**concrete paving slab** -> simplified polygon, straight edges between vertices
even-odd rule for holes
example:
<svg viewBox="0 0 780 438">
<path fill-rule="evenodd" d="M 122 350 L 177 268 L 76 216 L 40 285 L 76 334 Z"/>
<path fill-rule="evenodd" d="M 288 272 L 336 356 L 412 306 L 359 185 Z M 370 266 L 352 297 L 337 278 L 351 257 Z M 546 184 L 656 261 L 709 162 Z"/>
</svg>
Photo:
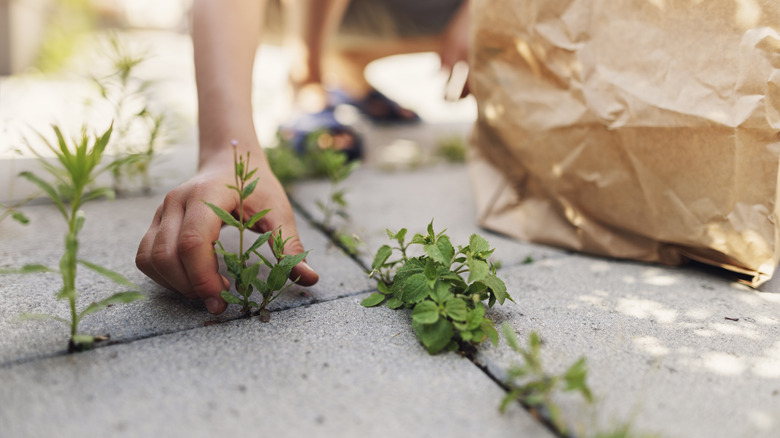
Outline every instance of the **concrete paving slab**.
<svg viewBox="0 0 780 438">
<path fill-rule="evenodd" d="M 537 331 L 544 341 L 543 355 L 550 372 L 562 372 L 581 356 L 587 357 L 590 383 L 599 402 L 589 408 L 573 397 L 560 397 L 566 418 L 578 427 L 591 431 L 608 429 L 623 421 L 631 421 L 635 431 L 655 432 L 667 437 L 777 437 L 780 431 L 780 294 L 757 292 L 734 282 L 716 272 L 700 267 L 671 268 L 581 256 L 545 260 L 504 270 L 500 273 L 519 305 L 506 305 L 492 312 L 497 320 L 509 322 L 524 344 L 530 331 Z M 480 356 L 499 374 L 513 362 L 519 362 L 520 357 L 503 344 L 500 349 L 484 348 Z"/>
<path fill-rule="evenodd" d="M 505 267 L 521 264 L 528 259 L 537 260 L 566 256 L 566 252 L 558 249 L 519 241 L 478 228 L 473 194 L 465 165 L 439 165 L 426 167 L 413 171 L 385 172 L 369 167 L 360 168 L 341 185 L 347 190 L 348 211 L 351 217 L 350 222 L 344 227 L 345 231 L 357 234 L 365 243 L 360 259 L 369 266 L 376 251 L 381 245 L 393 243 L 387 238 L 386 229 L 397 230 L 407 227 L 410 238 L 415 233 L 424 233 L 428 224 L 432 219 L 436 231 L 447 229 L 453 245 L 467 245 L 470 234 L 478 233 L 486 238 L 496 249 L 493 257 Z M 322 221 L 323 215 L 316 206 L 317 200 L 326 200 L 331 186 L 325 181 L 308 181 L 299 183 L 290 189 L 291 197 L 316 221 Z"/>
<path fill-rule="evenodd" d="M 297 436 L 382 437 L 389 436 L 432 437 L 447 436 L 514 437 L 549 437 L 553 436 L 515 404 L 503 415 L 497 409 L 504 392 L 472 362 L 454 354 L 429 356 L 417 342 L 410 327 L 408 314 L 384 309 L 365 309 L 358 304 L 364 295 L 284 311 L 265 325 L 256 318 L 243 319 L 77 354 L 0 367 L 0 436 L 56 436 L 61 437 L 106 436 L 128 437 L 169 436 Z"/>
<path fill-rule="evenodd" d="M 240 314 L 238 306 L 230 306 L 225 314 L 215 317 L 207 313 L 201 302 L 188 300 L 159 286 L 136 269 L 134 259 L 138 244 L 151 222 L 151 217 L 164 196 L 122 198 L 115 201 L 97 201 L 86 206 L 87 224 L 81 234 L 80 257 L 121 273 L 140 286 L 149 299 L 145 301 L 112 307 L 84 319 L 80 327 L 85 334 L 110 334 L 113 340 L 124 340 L 150 336 L 201 326 L 208 321 L 235 318 Z M 53 322 L 30 321 L 20 322 L 18 318 L 22 313 L 49 313 L 64 316 L 69 315 L 67 303 L 53 299 L 61 284 L 59 274 L 1 276 L 2 302 L 0 306 L 0 330 L 4 335 L 0 343 L 0 364 L 61 352 L 66 346 L 68 332 L 64 324 Z M 319 284 L 308 288 L 293 286 L 269 307 L 272 311 L 357 293 L 372 289 L 374 284 L 354 261 L 332 246 L 323 235 L 299 219 L 299 230 L 302 239 L 311 251 L 307 261 L 323 274 Z M 28 263 L 39 263 L 56 268 L 61 257 L 65 227 L 55 208 L 50 205 L 36 205 L 23 209 L 32 221 L 27 227 L 7 219 L 0 224 L 0 267 L 19 267 Z M 80 295 L 79 308 L 124 289 L 88 270 L 82 268 L 79 272 Z M 224 241 L 237 242 L 237 233 L 225 228 L 221 237 Z M 264 248 L 268 257 L 271 252 Z"/>
</svg>

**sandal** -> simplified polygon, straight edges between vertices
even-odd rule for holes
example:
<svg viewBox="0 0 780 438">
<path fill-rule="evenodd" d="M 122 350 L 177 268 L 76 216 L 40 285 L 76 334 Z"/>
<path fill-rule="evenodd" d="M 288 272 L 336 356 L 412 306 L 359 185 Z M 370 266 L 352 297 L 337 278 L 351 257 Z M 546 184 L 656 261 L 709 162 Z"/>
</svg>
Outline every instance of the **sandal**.
<svg viewBox="0 0 780 438">
<path fill-rule="evenodd" d="M 421 120 L 418 114 L 413 111 L 403 107 L 385 95 L 375 89 L 371 89 L 367 95 L 362 98 L 356 99 L 352 98 L 343 91 L 338 89 L 330 89 L 328 92 L 328 98 L 330 105 L 335 106 L 343 104 L 355 106 L 362 114 L 367 116 L 374 124 L 412 124 L 419 123 Z"/>
<path fill-rule="evenodd" d="M 336 119 L 334 107 L 329 107 L 317 113 L 304 113 L 279 127 L 279 134 L 281 138 L 289 142 L 297 153 L 301 155 L 305 154 L 312 145 L 324 149 L 330 148 L 344 153 L 349 161 L 363 159 L 363 140 L 353 127 L 341 123 Z"/>
</svg>

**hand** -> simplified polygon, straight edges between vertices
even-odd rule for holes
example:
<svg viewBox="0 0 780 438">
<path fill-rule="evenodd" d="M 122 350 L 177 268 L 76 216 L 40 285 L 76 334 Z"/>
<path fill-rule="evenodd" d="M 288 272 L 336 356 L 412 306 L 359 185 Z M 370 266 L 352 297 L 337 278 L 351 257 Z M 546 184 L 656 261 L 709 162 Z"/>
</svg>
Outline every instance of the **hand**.
<svg viewBox="0 0 780 438">
<path fill-rule="evenodd" d="M 229 281 L 218 273 L 218 264 L 213 244 L 218 238 L 223 223 L 203 201 L 208 201 L 236 215 L 238 208 L 238 196 L 225 185 L 235 184 L 232 152 L 218 156 L 202 167 L 196 176 L 167 194 L 163 203 L 156 211 L 152 224 L 141 241 L 136 258 L 138 268 L 161 286 L 177 291 L 186 297 L 203 299 L 209 313 L 221 314 L 228 304 L 221 298 L 221 291 L 230 288 Z M 298 254 L 305 250 L 299 238 L 291 206 L 281 185 L 269 168 L 261 150 L 257 149 L 251 159 L 250 166 L 257 166 L 260 181 L 254 193 L 244 201 L 244 214 L 247 219 L 257 212 L 267 208 L 273 209 L 253 227 L 255 231 L 266 232 L 280 227 L 284 236 L 293 236 L 285 246 L 285 254 Z M 312 285 L 318 281 L 318 275 L 304 261 L 293 269 L 290 279 L 299 278 L 298 285 Z"/>
</svg>

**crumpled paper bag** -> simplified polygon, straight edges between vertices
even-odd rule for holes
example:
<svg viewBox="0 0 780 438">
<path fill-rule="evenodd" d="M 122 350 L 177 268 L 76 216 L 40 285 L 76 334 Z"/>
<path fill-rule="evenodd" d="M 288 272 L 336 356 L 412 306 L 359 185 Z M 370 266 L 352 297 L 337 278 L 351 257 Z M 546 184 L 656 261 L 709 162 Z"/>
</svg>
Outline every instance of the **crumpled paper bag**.
<svg viewBox="0 0 780 438">
<path fill-rule="evenodd" d="M 745 274 L 753 287 L 771 278 L 780 257 L 780 225 L 777 220 L 780 153 L 780 2 L 773 0 L 648 0 L 644 1 L 590 0 L 474 0 L 472 7 L 472 89 L 478 103 L 478 119 L 474 135 L 470 168 L 482 226 L 528 240 L 601 255 L 672 264 L 694 259 Z"/>
</svg>

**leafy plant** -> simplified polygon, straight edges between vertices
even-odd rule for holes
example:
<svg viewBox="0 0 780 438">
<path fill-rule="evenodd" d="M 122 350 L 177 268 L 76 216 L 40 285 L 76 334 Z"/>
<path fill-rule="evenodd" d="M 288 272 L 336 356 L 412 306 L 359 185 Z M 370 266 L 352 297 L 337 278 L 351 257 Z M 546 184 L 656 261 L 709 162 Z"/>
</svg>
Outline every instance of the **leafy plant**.
<svg viewBox="0 0 780 438">
<path fill-rule="evenodd" d="M 346 223 L 349 219 L 349 215 L 347 211 L 346 190 L 340 186 L 353 172 L 360 164 L 356 161 L 350 161 L 345 153 L 334 149 L 320 146 L 320 141 L 330 135 L 322 131 L 315 131 L 307 136 L 304 143 L 304 149 L 302 153 L 297 152 L 289 141 L 280 136 L 278 147 L 266 149 L 266 155 L 273 173 L 285 184 L 289 184 L 295 181 L 306 178 L 325 177 L 330 183 L 330 191 L 327 198 L 316 202 L 317 208 L 323 213 L 323 218 L 319 225 L 322 230 L 331 237 L 333 242 L 350 255 L 357 254 L 362 243 L 357 235 L 344 231 Z M 344 222 L 337 226 L 335 222 L 336 218 L 340 218 Z"/>
<path fill-rule="evenodd" d="M 458 348 L 459 341 L 477 345 L 489 338 L 496 345 L 499 337 L 493 322 L 485 316 L 486 308 L 483 301 L 488 300 L 487 307 L 491 307 L 497 302 L 502 305 L 507 299 L 512 300 L 503 281 L 496 276 L 496 268 L 488 259 L 494 250 L 484 238 L 475 234 L 470 237 L 468 245 L 454 248 L 445 232 L 435 233 L 432 222 L 427 226 L 427 235 L 417 234 L 406 243 L 407 228 L 396 232 L 387 231 L 388 237 L 397 242 L 398 246 L 383 245 L 377 252 L 371 267 L 370 275 L 377 278 L 379 290 L 360 303 L 368 308 L 385 303 L 390 309 L 411 308 L 412 326 L 418 338 L 431 354 Z M 412 245 L 421 246 L 425 255 L 414 257 L 409 256 L 409 250 Z M 390 260 L 394 252 L 400 253 L 400 258 Z"/>
<path fill-rule="evenodd" d="M 1 222 L 8 217 L 10 217 L 14 220 L 24 225 L 29 224 L 29 219 L 23 212 L 19 210 L 19 207 L 25 203 L 26 201 L 19 204 L 10 204 L 0 203 L 0 222 Z"/>
<path fill-rule="evenodd" d="M 86 217 L 82 207 L 85 202 L 102 197 L 113 197 L 113 192 L 105 187 L 91 188 L 97 176 L 111 166 L 101 166 L 102 155 L 109 141 L 112 131 L 111 127 L 103 134 L 95 137 L 91 146 L 89 137 L 84 128 L 80 140 L 74 140 L 68 145 L 58 126 L 53 126 L 58 141 L 56 147 L 41 136 L 47 147 L 56 155 L 56 160 L 53 164 L 46 161 L 39 155 L 43 169 L 55 179 L 51 184 L 29 171 L 19 174 L 36 185 L 51 199 L 59 212 L 67 223 L 68 228 L 65 238 L 65 249 L 59 264 L 59 269 L 53 269 L 39 264 L 27 265 L 15 270 L 5 270 L 1 273 L 20 273 L 59 272 L 62 278 L 62 287 L 56 298 L 67 300 L 70 308 L 70 320 L 58 316 L 45 314 L 27 314 L 23 316 L 28 319 L 53 319 L 70 325 L 69 353 L 91 347 L 94 342 L 105 338 L 78 333 L 78 325 L 85 316 L 99 311 L 111 305 L 130 302 L 146 298 L 136 290 L 137 286 L 118 273 L 82 259 L 78 257 L 79 244 L 78 235 L 85 225 Z M 77 269 L 78 264 L 120 284 L 134 289 L 128 291 L 116 293 L 105 299 L 92 303 L 79 312 L 76 305 L 78 293 L 76 288 Z"/>
<path fill-rule="evenodd" d="M 345 197 L 346 190 L 340 187 L 341 183 L 353 173 L 360 163 L 356 161 L 348 162 L 346 154 L 330 149 L 322 149 L 318 164 L 319 164 L 330 182 L 330 192 L 326 201 L 317 201 L 317 205 L 324 217 L 322 223 L 323 227 L 327 229 L 333 230 L 333 219 L 337 216 L 347 220 L 349 216 L 346 210 L 347 204 Z"/>
<path fill-rule="evenodd" d="M 258 169 L 249 169 L 250 154 L 239 156 L 237 152 L 237 142 L 233 141 L 235 170 L 235 185 L 227 185 L 229 189 L 235 191 L 239 198 L 237 218 L 225 210 L 211 203 L 205 202 L 226 225 L 237 228 L 239 233 L 239 253 L 233 253 L 226 250 L 220 241 L 215 242 L 217 253 L 222 255 L 229 273 L 233 278 L 237 295 L 225 290 L 221 292 L 222 299 L 231 304 L 241 305 L 244 313 L 249 315 L 254 307 L 265 322 L 270 318 L 270 313 L 266 310 L 267 306 L 295 282 L 287 284 L 287 280 L 293 268 L 307 256 L 308 251 L 295 255 L 284 255 L 284 247 L 290 237 L 284 240 L 280 229 L 261 234 L 248 249 L 244 249 L 244 231 L 251 228 L 271 210 L 269 209 L 259 211 L 246 220 L 244 212 L 244 200 L 252 194 L 256 188 L 259 178 L 252 179 Z M 273 263 L 257 251 L 259 248 L 270 240 L 275 258 L 279 261 Z M 271 270 L 265 282 L 258 277 L 261 264 L 265 264 Z M 251 299 L 254 290 L 259 291 L 262 298 L 260 304 Z M 254 263 L 250 263 L 250 258 L 253 254 L 260 259 Z"/>
<path fill-rule="evenodd" d="M 109 39 L 109 50 L 108 55 L 114 70 L 106 76 L 92 78 L 99 90 L 101 97 L 112 105 L 115 130 L 112 152 L 118 157 L 116 163 L 112 168 L 115 191 L 119 192 L 125 189 L 125 178 L 139 178 L 142 192 L 149 193 L 152 185 L 150 167 L 159 154 L 159 149 L 162 145 L 166 122 L 165 116 L 152 110 L 147 91 L 154 85 L 152 81 L 143 79 L 136 73 L 139 66 L 150 57 L 146 53 L 132 54 L 115 35 Z"/>
<path fill-rule="evenodd" d="M 593 402 L 593 397 L 591 391 L 586 382 L 587 370 L 585 358 L 581 358 L 568 368 L 566 372 L 560 375 L 548 375 L 544 370 L 540 355 L 542 343 L 536 332 L 531 332 L 528 339 L 528 347 L 524 348 L 519 345 L 515 334 L 508 325 L 503 325 L 503 332 L 509 346 L 522 357 L 524 363 L 512 365 L 509 369 L 506 384 L 509 389 L 500 406 L 502 413 L 512 401 L 518 400 L 526 407 L 542 413 L 546 413 L 552 426 L 559 432 L 565 433 L 567 428 L 561 416 L 560 409 L 551 398 L 557 390 L 579 392 L 587 402 Z"/>
<path fill-rule="evenodd" d="M 463 163 L 466 159 L 466 146 L 464 140 L 461 136 L 450 136 L 438 140 L 436 150 L 436 154 L 448 162 L 453 163 Z"/>
</svg>

